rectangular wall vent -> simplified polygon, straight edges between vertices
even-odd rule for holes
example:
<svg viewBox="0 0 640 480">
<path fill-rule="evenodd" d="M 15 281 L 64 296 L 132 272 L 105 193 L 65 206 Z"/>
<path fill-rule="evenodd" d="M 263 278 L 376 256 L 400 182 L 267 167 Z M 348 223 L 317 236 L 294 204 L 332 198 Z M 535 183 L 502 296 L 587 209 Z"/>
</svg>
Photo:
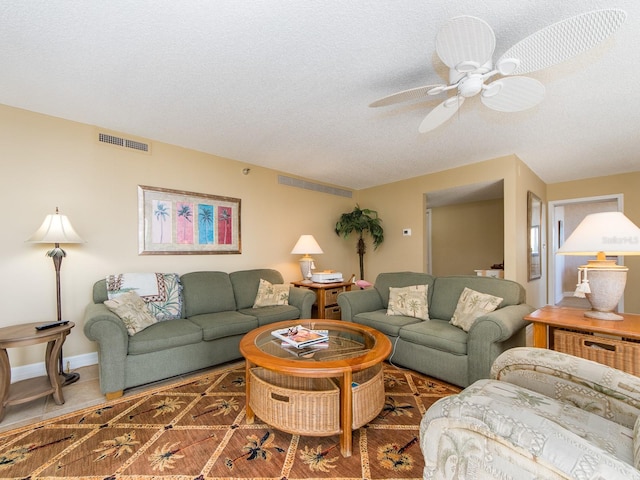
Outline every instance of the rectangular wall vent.
<svg viewBox="0 0 640 480">
<path fill-rule="evenodd" d="M 296 187 L 343 197 L 352 198 L 352 191 L 335 187 L 332 187 L 303 180 L 282 175 L 278 175 L 278 183 L 284 185 Z"/>
<path fill-rule="evenodd" d="M 142 141 L 126 138 L 116 135 L 108 133 L 102 132 L 98 132 L 98 141 L 102 143 L 123 148 L 134 150 L 145 153 L 150 153 L 150 144 Z"/>
</svg>

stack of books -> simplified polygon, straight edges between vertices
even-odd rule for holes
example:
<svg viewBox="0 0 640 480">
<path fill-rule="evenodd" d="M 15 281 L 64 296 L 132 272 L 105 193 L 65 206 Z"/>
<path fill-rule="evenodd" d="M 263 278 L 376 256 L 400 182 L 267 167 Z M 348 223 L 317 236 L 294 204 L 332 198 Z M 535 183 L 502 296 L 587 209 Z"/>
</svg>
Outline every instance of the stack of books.
<svg viewBox="0 0 640 480">
<path fill-rule="evenodd" d="M 324 344 L 328 345 L 328 341 L 329 339 L 327 330 L 313 330 L 300 325 L 292 327 L 272 331 L 272 335 L 282 341 L 284 346 L 289 345 L 298 349 L 302 349 L 312 345 L 317 346 Z"/>
</svg>

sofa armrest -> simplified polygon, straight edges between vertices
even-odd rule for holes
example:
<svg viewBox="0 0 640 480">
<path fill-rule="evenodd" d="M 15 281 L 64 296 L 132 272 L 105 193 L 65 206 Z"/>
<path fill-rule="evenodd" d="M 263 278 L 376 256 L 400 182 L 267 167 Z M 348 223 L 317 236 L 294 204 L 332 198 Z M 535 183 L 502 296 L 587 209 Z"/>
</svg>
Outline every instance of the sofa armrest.
<svg viewBox="0 0 640 480">
<path fill-rule="evenodd" d="M 512 347 L 525 345 L 526 336 L 524 328 L 530 323 L 523 318 L 533 311 L 533 307 L 526 304 L 518 304 L 504 307 L 489 313 L 477 319 L 469 331 L 467 350 L 469 358 L 468 385 L 482 378 L 488 378 L 493 361 L 505 350 Z"/>
<path fill-rule="evenodd" d="M 103 394 L 124 390 L 125 368 L 125 362 L 128 351 L 129 336 L 123 323 L 117 315 L 108 310 L 104 304 L 89 304 L 85 310 L 84 321 L 84 333 L 89 340 L 96 341 L 98 345 L 100 385 Z"/>
<path fill-rule="evenodd" d="M 312 307 L 316 300 L 316 293 L 309 289 L 291 286 L 289 293 L 289 304 L 296 307 L 300 310 L 300 319 L 306 319 L 311 318 Z"/>
<path fill-rule="evenodd" d="M 491 370 L 492 378 L 518 385 L 589 411 L 632 429 L 636 420 L 640 413 L 640 378 L 617 369 L 592 361 L 561 352 L 531 347 L 509 349 L 496 359 Z"/>
<path fill-rule="evenodd" d="M 341 319 L 347 321 L 352 321 L 353 317 L 359 313 L 375 311 L 384 308 L 381 297 L 375 288 L 370 289 L 349 291 L 340 293 L 337 298 L 337 302 L 341 309 Z"/>
</svg>

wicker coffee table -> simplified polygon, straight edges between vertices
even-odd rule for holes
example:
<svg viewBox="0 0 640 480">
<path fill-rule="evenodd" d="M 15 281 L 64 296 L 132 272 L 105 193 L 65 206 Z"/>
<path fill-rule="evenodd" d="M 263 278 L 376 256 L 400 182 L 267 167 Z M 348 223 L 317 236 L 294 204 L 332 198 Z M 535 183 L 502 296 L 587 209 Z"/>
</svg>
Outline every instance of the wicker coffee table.
<svg viewBox="0 0 640 480">
<path fill-rule="evenodd" d="M 255 415 L 267 423 L 283 431 L 299 435 L 325 436 L 340 434 L 340 445 L 342 456 L 349 457 L 352 452 L 352 432 L 376 417 L 384 405 L 384 387 L 382 363 L 391 351 L 391 343 L 383 333 L 369 327 L 339 320 L 295 320 L 270 324 L 251 331 L 240 341 L 240 351 L 246 360 L 246 400 L 247 422 L 252 424 Z M 273 330 L 297 326 L 302 325 L 311 329 L 329 330 L 329 345 L 310 347 L 300 350 L 287 346 L 270 334 Z"/>
</svg>

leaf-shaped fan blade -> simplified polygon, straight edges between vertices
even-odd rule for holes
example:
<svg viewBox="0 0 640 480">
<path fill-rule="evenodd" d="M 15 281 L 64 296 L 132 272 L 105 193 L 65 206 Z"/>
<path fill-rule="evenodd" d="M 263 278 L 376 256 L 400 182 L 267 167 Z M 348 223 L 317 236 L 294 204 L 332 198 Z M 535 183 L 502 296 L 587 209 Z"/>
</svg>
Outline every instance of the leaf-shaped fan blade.
<svg viewBox="0 0 640 480">
<path fill-rule="evenodd" d="M 459 16 L 451 19 L 440 29 L 436 37 L 436 51 L 442 62 L 452 69 L 462 62 L 473 62 L 481 66 L 491 59 L 494 51 L 496 42 L 493 30 L 486 22 L 478 18 L 470 16 Z"/>
<path fill-rule="evenodd" d="M 369 107 L 377 107 L 390 105 L 406 101 L 418 99 L 427 96 L 429 91 L 437 87 L 446 87 L 445 85 L 437 84 L 414 88 L 396 93 L 380 99 L 370 104 Z"/>
<path fill-rule="evenodd" d="M 491 109 L 503 112 L 516 112 L 528 109 L 540 103 L 544 97 L 545 93 L 545 88 L 543 84 L 536 80 L 528 77 L 506 77 L 490 83 L 482 93 L 481 98 L 482 103 Z"/>
<path fill-rule="evenodd" d="M 624 22 L 626 18 L 626 11 L 615 9 L 604 9 L 585 13 L 553 24 L 523 39 L 508 50 L 501 56 L 496 65 L 500 65 L 503 59 L 518 59 L 520 64 L 510 75 L 519 75 L 543 69 L 565 61 L 592 48 L 613 34 Z"/>
<path fill-rule="evenodd" d="M 465 99 L 461 96 L 454 97 L 451 97 L 446 100 L 433 109 L 424 119 L 419 126 L 419 133 L 425 133 L 431 131 L 445 122 L 455 114 L 463 103 Z"/>
</svg>

